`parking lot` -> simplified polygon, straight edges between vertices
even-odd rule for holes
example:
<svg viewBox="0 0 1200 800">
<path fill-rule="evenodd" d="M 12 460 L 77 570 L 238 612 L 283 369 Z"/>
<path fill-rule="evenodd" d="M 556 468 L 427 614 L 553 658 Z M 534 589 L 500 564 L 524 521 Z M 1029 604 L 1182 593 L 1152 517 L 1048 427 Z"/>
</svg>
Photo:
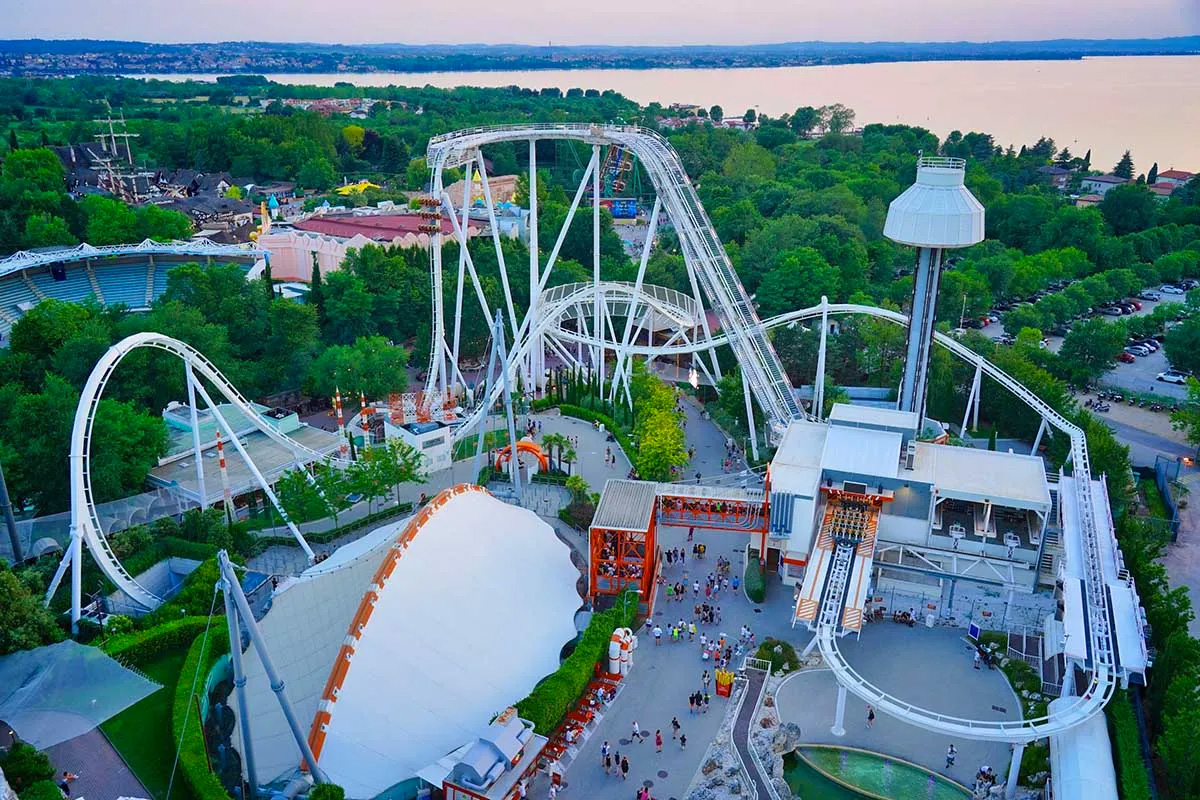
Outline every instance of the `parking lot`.
<svg viewBox="0 0 1200 800">
<path fill-rule="evenodd" d="M 1116 363 L 1113 368 L 1100 379 L 1100 384 L 1128 392 L 1151 393 L 1168 398 L 1181 400 L 1187 397 L 1186 386 L 1157 381 L 1156 375 L 1171 368 L 1165 356 L 1165 349 L 1161 348 L 1148 356 L 1136 356 L 1133 363 Z M 1099 317 L 1109 322 L 1150 314 L 1157 307 L 1166 302 L 1182 303 L 1185 297 L 1177 295 L 1163 295 L 1162 301 L 1139 300 L 1143 307 L 1129 315 Z M 996 339 L 1005 334 L 1002 321 L 987 325 L 981 332 L 989 338 Z M 1063 342 L 1063 337 L 1047 335 L 1048 349 L 1057 353 Z"/>
</svg>

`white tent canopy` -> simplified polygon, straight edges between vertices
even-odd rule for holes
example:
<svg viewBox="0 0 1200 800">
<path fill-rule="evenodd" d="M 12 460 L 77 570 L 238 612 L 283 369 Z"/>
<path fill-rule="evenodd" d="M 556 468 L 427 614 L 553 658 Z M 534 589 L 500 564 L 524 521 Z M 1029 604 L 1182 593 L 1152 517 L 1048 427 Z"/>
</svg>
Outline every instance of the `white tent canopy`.
<svg viewBox="0 0 1200 800">
<path fill-rule="evenodd" d="M 494 715 L 526 695 L 541 678 L 558 668 L 561 648 L 577 634 L 573 618 L 581 602 L 576 590 L 579 573 L 552 528 L 530 511 L 503 503 L 479 488 L 462 486 L 439 495 L 421 515 L 372 536 L 374 546 L 359 546 L 351 558 L 333 557 L 281 592 L 261 626 L 302 726 L 320 715 L 322 721 L 310 739 L 322 770 L 352 798 L 370 798 L 417 773 L 480 734 Z M 300 760 L 255 657 L 247 657 L 252 729 L 260 783 L 294 772 Z M 348 669 L 334 672 L 343 643 L 352 648 Z M 332 674 L 337 700 L 322 704 L 321 697 Z"/>
</svg>

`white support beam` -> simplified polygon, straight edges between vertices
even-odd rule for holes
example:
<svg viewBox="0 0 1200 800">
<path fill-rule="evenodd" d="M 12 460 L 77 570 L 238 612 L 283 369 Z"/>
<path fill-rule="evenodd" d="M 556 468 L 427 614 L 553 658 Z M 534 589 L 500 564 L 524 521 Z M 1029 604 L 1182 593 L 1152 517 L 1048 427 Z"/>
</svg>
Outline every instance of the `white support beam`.
<svg viewBox="0 0 1200 800">
<path fill-rule="evenodd" d="M 515 341 L 519 326 L 516 315 L 502 246 L 486 169 L 485 161 L 481 150 L 477 150 L 475 159 L 480 178 L 491 231 L 491 237 L 496 253 L 502 287 Z M 531 285 L 530 290 L 532 295 L 534 289 Z"/>
<path fill-rule="evenodd" d="M 596 341 L 593 346 L 594 360 L 598 365 L 598 389 L 602 393 L 605 374 L 605 351 L 603 345 L 603 326 L 601 322 L 602 306 L 602 299 L 600 291 L 600 207 L 601 191 L 600 170 L 598 166 L 593 172 L 593 257 L 594 307 L 594 328 Z M 600 145 L 593 145 L 593 161 L 599 165 Z"/>
<path fill-rule="evenodd" d="M 204 473 L 203 454 L 201 445 L 195 389 L 196 379 L 190 363 L 185 361 L 185 378 L 187 386 L 190 411 L 190 423 L 192 430 L 192 435 L 199 506 L 203 511 L 207 506 L 207 500 Z"/>
<path fill-rule="evenodd" d="M 828 324 L 828 310 L 829 304 L 826 296 L 822 296 L 821 300 L 820 335 L 816 373 L 814 381 L 814 388 L 811 412 L 813 418 L 819 421 L 823 418 L 823 407 Z"/>
<path fill-rule="evenodd" d="M 451 359 L 456 369 L 459 362 L 460 344 L 462 324 L 462 310 L 466 261 L 468 257 L 468 243 L 465 235 L 468 230 L 469 212 L 469 192 L 470 182 L 464 180 L 461 224 L 455 228 L 459 247 L 453 340 L 451 351 Z M 449 209 L 451 218 L 455 217 L 452 202 Z"/>
<path fill-rule="evenodd" d="M 529 238 L 529 274 L 530 298 L 528 310 L 536 320 L 540 305 L 539 276 L 540 269 L 539 260 L 538 221 L 538 193 L 536 139 L 529 139 L 529 216 L 527 229 Z M 530 371 L 535 378 L 537 387 L 544 387 L 544 345 L 536 341 L 529 354 Z"/>
<path fill-rule="evenodd" d="M 758 445 L 755 421 L 753 411 L 751 393 L 748 380 L 744 372 L 742 375 L 742 381 L 744 392 L 748 429 L 750 436 L 751 452 L 756 463 L 759 459 Z"/>
<path fill-rule="evenodd" d="M 630 338 L 635 316 L 637 316 L 637 299 L 641 297 L 648 260 L 653 248 L 653 242 L 656 234 L 661 206 L 661 198 L 656 196 L 652 210 L 635 280 L 633 294 L 631 298 L 624 331 L 622 336 L 616 371 L 620 372 L 623 368 L 628 370 L 626 350 L 631 342 Z M 614 374 L 613 398 L 616 391 L 616 374 Z M 698 312 L 703 313 L 702 307 Z"/>
</svg>

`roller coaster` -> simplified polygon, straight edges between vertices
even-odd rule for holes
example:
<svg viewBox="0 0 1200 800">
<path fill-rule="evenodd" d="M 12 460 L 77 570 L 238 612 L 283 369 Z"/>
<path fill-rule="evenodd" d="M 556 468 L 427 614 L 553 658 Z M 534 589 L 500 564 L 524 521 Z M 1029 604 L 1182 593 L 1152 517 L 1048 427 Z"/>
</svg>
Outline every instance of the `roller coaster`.
<svg viewBox="0 0 1200 800">
<path fill-rule="evenodd" d="M 687 355 L 716 382 L 720 375 L 714 348 L 729 345 L 740 367 L 749 411 L 752 394 L 776 437 L 794 420 L 820 417 L 821 402 L 813 402 L 811 415 L 801 405 L 768 338 L 768 329 L 820 318 L 823 332 L 831 315 L 862 314 L 907 327 L 906 315 L 872 306 L 827 303 L 760 320 L 673 149 L 658 133 L 627 125 L 536 124 L 474 128 L 431 139 L 427 159 L 432 170 L 431 215 L 448 219 L 458 243 L 457 292 L 449 314 L 443 299 L 442 226 L 431 226 L 432 340 L 424 396 L 452 400 L 465 395 L 468 409 L 452 436 L 459 439 L 477 429 L 504 390 L 500 380 L 480 395 L 468 385 L 459 367 L 465 285 L 469 282 L 486 320 L 494 318 L 464 236 L 471 199 L 468 181 L 459 205 L 443 187 L 445 169 L 469 165 L 479 169 L 500 275 L 505 307 L 497 309 L 512 343 L 503 368 L 529 386 L 543 386 L 548 353 L 570 366 L 595 370 L 614 398 L 622 389 L 628 397 L 632 359 Z M 985 375 L 1015 395 L 1043 420 L 1038 440 L 1049 426 L 1069 438 L 1073 489 L 1082 559 L 1079 569 L 1084 595 L 1090 682 L 1079 701 L 1050 717 L 1012 722 L 961 719 L 925 710 L 888 695 L 853 670 L 837 648 L 837 630 L 842 592 L 825 591 L 815 641 L 841 686 L 883 711 L 917 725 L 954 736 L 1024 743 L 1073 726 L 1099 713 L 1125 675 L 1114 644 L 1105 569 L 1117 548 L 1109 525 L 1103 536 L 1098 521 L 1108 510 L 1096 506 L 1084 432 L 998 367 L 953 338 L 935 332 L 934 341 L 977 369 L 972 401 L 978 402 L 978 375 Z M 100 360 L 84 388 L 71 437 L 72 540 L 46 599 L 72 567 L 72 620 L 80 619 L 82 551 L 85 543 L 107 578 L 137 603 L 151 608 L 159 600 L 122 568 L 97 521 L 91 485 L 90 449 L 95 413 L 106 382 L 123 357 L 137 348 L 157 348 L 183 360 L 190 392 L 203 398 L 276 507 L 279 503 L 216 408 L 201 379 L 211 384 L 262 433 L 295 453 L 337 464 L 345 463 L 314 452 L 263 422 L 247 401 L 204 356 L 186 344 L 159 334 L 143 333 L 119 342 Z M 604 148 L 621 148 L 608 163 L 636 156 L 657 191 L 634 282 L 605 281 L 600 275 L 600 204 L 593 203 L 593 280 L 547 288 L 567 232 L 590 185 L 593 197 L 599 197 Z M 525 141 L 529 146 L 530 218 L 530 303 L 522 316 L 515 309 L 481 148 L 495 143 Z M 537 169 L 536 142 L 547 138 L 589 144 L 593 152 L 544 266 L 538 250 Z M 656 231 L 664 213 L 675 228 L 684 257 L 691 294 L 648 285 L 644 279 Z M 671 330 L 665 341 L 638 340 L 658 322 Z M 822 394 L 825 338 L 822 334 L 815 385 L 817 399 Z M 312 552 L 297 528 L 282 515 L 306 555 Z M 711 307 L 720 322 L 719 332 L 710 329 L 704 310 Z M 615 356 L 612 375 L 605 376 L 608 354 Z"/>
</svg>

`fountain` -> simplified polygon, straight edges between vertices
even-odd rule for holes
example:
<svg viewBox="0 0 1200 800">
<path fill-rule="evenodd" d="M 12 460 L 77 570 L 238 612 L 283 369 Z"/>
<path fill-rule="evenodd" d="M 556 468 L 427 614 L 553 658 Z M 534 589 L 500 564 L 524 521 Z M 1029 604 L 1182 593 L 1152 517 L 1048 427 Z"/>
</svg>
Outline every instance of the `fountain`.
<svg viewBox="0 0 1200 800">
<path fill-rule="evenodd" d="M 972 795 L 967 788 L 929 770 L 902 760 L 867 751 L 826 745 L 805 745 L 785 757 L 785 778 L 795 794 L 805 800 L 855 800 L 865 797 L 881 800 L 907 800 L 924 795 L 929 800 L 964 800 Z"/>
</svg>

